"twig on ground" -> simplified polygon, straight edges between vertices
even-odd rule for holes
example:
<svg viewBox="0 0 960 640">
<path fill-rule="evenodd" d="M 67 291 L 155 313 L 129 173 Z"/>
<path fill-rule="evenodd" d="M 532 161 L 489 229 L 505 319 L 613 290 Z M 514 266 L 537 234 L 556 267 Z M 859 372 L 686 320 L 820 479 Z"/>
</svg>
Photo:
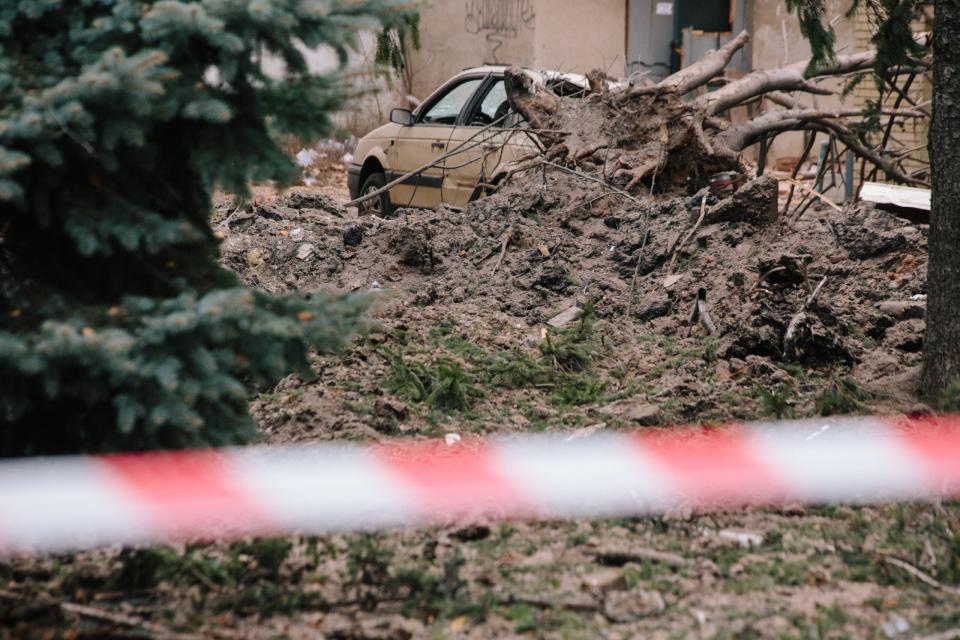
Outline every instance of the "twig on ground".
<svg viewBox="0 0 960 640">
<path fill-rule="evenodd" d="M 955 628 L 928 635 L 914 638 L 916 640 L 956 640 L 960 639 L 960 628 Z"/>
<path fill-rule="evenodd" d="M 649 228 L 650 224 L 649 209 L 644 209 L 644 227 L 643 236 L 640 248 L 636 251 L 636 262 L 632 278 L 628 296 L 627 317 L 631 317 L 633 299 L 639 271 L 640 261 L 649 236 Z M 654 170 L 651 179 L 650 195 L 652 196 L 656 179 L 656 170 Z"/>
<path fill-rule="evenodd" d="M 37 604 L 44 608 L 49 607 L 59 609 L 63 614 L 77 616 L 128 628 L 135 629 L 150 638 L 155 638 L 159 640 L 200 640 L 202 636 L 195 634 L 188 634 L 175 632 L 161 625 L 150 622 L 142 618 L 91 606 L 59 601 L 51 596 L 34 594 L 31 599 L 31 604 Z M 0 598 L 16 602 L 24 600 L 27 595 L 0 589 Z"/>
<path fill-rule="evenodd" d="M 955 538 L 956 535 L 951 524 L 951 519 L 949 514 L 944 507 L 942 499 L 938 497 L 933 500 L 933 505 L 934 509 L 943 520 L 943 525 L 945 532 L 951 540 Z"/>
<path fill-rule="evenodd" d="M 604 180 L 577 170 L 569 168 L 549 160 L 543 159 L 540 163 L 558 169 L 565 172 L 602 185 L 607 189 L 637 204 L 642 204 L 640 200 L 623 190 L 609 184 Z"/>
<path fill-rule="evenodd" d="M 220 587 L 204 574 L 195 566 L 191 564 L 188 567 L 188 572 L 209 590 L 215 592 L 220 591 Z"/>
<path fill-rule="evenodd" d="M 597 552 L 596 556 L 601 565 L 621 565 L 630 562 L 648 561 L 675 568 L 684 568 L 690 566 L 692 562 L 680 555 L 655 549 L 631 547 L 623 551 L 614 549 L 610 550 L 601 550 Z"/>
<path fill-rule="evenodd" d="M 579 203 L 573 205 L 557 213 L 558 216 L 573 212 L 578 209 L 582 209 L 604 198 L 617 194 L 606 190 L 605 192 Z"/>
<path fill-rule="evenodd" d="M 837 211 L 842 211 L 842 207 L 821 193 L 803 183 L 798 180 L 791 178 L 783 178 L 788 182 L 793 186 L 794 186 L 808 192 L 811 195 L 832 208 Z"/>
<path fill-rule="evenodd" d="M 626 314 L 628 318 L 631 317 L 632 307 L 635 289 L 639 271 L 640 261 L 644 249 L 646 245 L 649 233 L 649 224 L 645 225 L 644 234 L 639 249 L 635 252 L 636 262 L 632 277 L 628 298 L 627 310 Z"/>
<path fill-rule="evenodd" d="M 523 604 L 539 608 L 552 609 L 562 609 L 571 611 L 590 612 L 597 612 L 601 611 L 601 607 L 597 603 L 587 602 L 565 602 L 547 598 L 537 598 L 510 595 L 499 599 L 499 604 L 506 606 L 517 604 Z"/>
<path fill-rule="evenodd" d="M 512 238 L 513 233 L 512 226 L 508 226 L 504 233 L 502 238 L 499 256 L 494 266 L 492 273 L 495 274 L 501 265 L 504 259 L 508 245 Z"/>
<path fill-rule="evenodd" d="M 775 273 L 786 270 L 786 266 L 778 266 L 770 269 L 762 274 L 754 284 L 747 291 L 745 295 L 748 296 L 752 294 L 769 276 Z"/>
<path fill-rule="evenodd" d="M 815 301 L 829 277 L 825 275 L 817 286 L 807 298 L 797 313 L 793 316 L 788 324 L 787 329 L 784 335 L 784 347 L 783 351 L 785 360 L 793 360 L 796 355 L 795 351 L 796 345 L 795 345 L 798 329 L 806 319 L 806 311 Z"/>
<path fill-rule="evenodd" d="M 71 603 L 60 603 L 59 608 L 65 613 L 126 627 L 140 629 L 150 634 L 151 638 L 177 640 L 198 639 L 202 637 L 194 634 L 180 634 L 161 626 L 147 621 L 141 618 L 124 614 L 112 612 L 99 608 Z"/>
<path fill-rule="evenodd" d="M 899 568 L 905 571 L 924 583 L 942 592 L 956 596 L 960 596 L 960 588 L 951 585 L 947 585 L 939 581 L 911 564 L 898 558 L 889 555 L 881 554 L 882 560 L 888 564 Z"/>
<path fill-rule="evenodd" d="M 701 200 L 699 216 L 696 222 L 690 231 L 684 236 L 682 240 L 675 244 L 671 251 L 671 256 L 667 270 L 668 275 L 672 273 L 679 253 L 685 245 L 699 228 L 704 220 L 706 209 L 707 194 L 704 194 Z"/>
</svg>

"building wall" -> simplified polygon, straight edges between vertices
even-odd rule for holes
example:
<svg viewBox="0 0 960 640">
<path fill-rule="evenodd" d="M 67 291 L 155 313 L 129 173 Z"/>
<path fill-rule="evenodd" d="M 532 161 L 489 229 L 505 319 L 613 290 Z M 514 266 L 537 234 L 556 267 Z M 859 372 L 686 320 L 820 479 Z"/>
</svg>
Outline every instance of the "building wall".
<svg viewBox="0 0 960 640">
<path fill-rule="evenodd" d="M 908 171 L 918 170 L 929 164 L 927 145 L 929 123 L 927 119 L 908 119 L 894 125 L 886 148 L 897 150 L 911 150 L 909 157 L 904 163 L 904 168 Z M 860 52 L 870 47 L 873 30 L 865 10 L 861 9 L 856 14 L 854 24 L 855 49 Z M 869 102 L 875 102 L 881 97 L 873 78 L 867 78 L 855 87 L 852 94 L 853 103 L 856 108 L 865 108 Z M 932 84 L 930 74 L 914 77 L 907 93 L 916 103 L 930 100 L 932 96 Z M 886 90 L 882 107 L 892 109 L 898 105 L 898 94 Z M 914 22 L 913 27 L 915 32 L 931 31 L 932 25 L 928 16 Z M 903 74 L 896 81 L 899 87 L 905 86 L 909 79 L 909 74 Z M 882 135 L 872 136 L 874 144 L 879 144 L 882 140 Z M 887 126 L 888 118 L 881 116 L 881 122 L 884 130 Z M 910 106 L 907 102 L 901 101 L 898 106 L 905 109 Z M 883 173 L 878 173 L 877 180 L 884 181 Z"/>
<path fill-rule="evenodd" d="M 585 73 L 595 68 L 610 68 L 613 75 L 623 74 L 626 28 L 626 0 L 425 0 L 421 6 L 421 49 L 414 54 L 412 64 L 414 71 L 413 94 L 422 100 L 445 80 L 465 68 L 486 63 L 513 64 L 538 68 L 552 68 Z"/>
<path fill-rule="evenodd" d="M 787 11 L 783 3 L 753 0 L 752 28 L 753 42 L 753 69 L 762 69 L 775 67 L 807 59 L 810 54 L 809 45 L 800 32 L 797 18 Z M 840 55 L 870 50 L 873 28 L 869 23 L 867 10 L 862 7 L 852 18 L 845 15 L 849 7 L 849 0 L 828 0 L 827 20 L 832 21 L 836 35 L 835 49 Z M 820 84 L 838 92 L 833 96 L 818 96 L 797 93 L 793 94 L 806 104 L 823 108 L 843 107 L 864 109 L 869 101 L 877 101 L 879 93 L 872 77 L 865 77 L 846 98 L 840 95 L 845 79 L 834 79 Z M 928 163 L 926 146 L 928 126 L 927 120 L 909 120 L 895 126 L 887 148 L 894 149 L 912 149 L 911 160 L 904 164 L 909 170 L 917 169 Z M 786 161 L 801 155 L 803 147 L 803 133 L 793 132 L 779 135 L 771 146 L 768 158 L 775 162 L 778 158 Z M 929 99 L 933 89 L 928 75 L 915 78 L 909 93 L 918 103 Z M 930 31 L 931 25 L 928 17 L 914 22 L 914 31 Z M 885 91 L 884 108 L 893 108 L 897 95 Z M 820 142 L 827 139 L 827 135 L 819 134 L 812 155 L 814 160 Z M 897 83 L 902 86 L 907 79 L 904 74 Z M 878 136 L 874 143 L 881 142 Z M 883 180 L 882 173 L 877 179 Z M 887 119 L 882 117 L 885 126 Z"/>
<path fill-rule="evenodd" d="M 600 68 L 617 77 L 623 76 L 625 65 L 626 31 L 626 14 L 627 2 L 623 0 L 536 0 L 538 10 L 534 32 L 534 67 L 584 73 Z"/>
</svg>

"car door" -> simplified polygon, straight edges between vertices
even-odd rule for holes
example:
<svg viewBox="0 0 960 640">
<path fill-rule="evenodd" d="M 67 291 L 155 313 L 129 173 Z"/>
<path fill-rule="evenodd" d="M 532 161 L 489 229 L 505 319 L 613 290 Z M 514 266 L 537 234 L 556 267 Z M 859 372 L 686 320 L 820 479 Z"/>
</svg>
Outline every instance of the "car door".
<svg viewBox="0 0 960 640">
<path fill-rule="evenodd" d="M 454 80 L 431 96 L 418 111 L 413 125 L 402 127 L 393 145 L 386 151 L 391 168 L 388 181 L 395 179 L 436 159 L 447 151 L 450 136 L 463 111 L 484 81 L 484 76 L 468 76 Z M 394 207 L 408 206 L 434 208 L 442 202 L 441 191 L 444 179 L 444 170 L 439 167 L 433 167 L 391 189 L 390 194 Z"/>
<path fill-rule="evenodd" d="M 446 171 L 442 192 L 442 197 L 447 204 L 464 207 L 472 197 L 484 191 L 483 187 L 518 160 L 537 150 L 528 135 L 517 130 L 522 124 L 518 115 L 511 113 L 502 76 L 491 76 L 477 94 L 459 123 L 454 129 L 449 140 L 448 148 L 452 150 L 462 145 L 463 150 L 450 157 L 443 165 Z"/>
</svg>

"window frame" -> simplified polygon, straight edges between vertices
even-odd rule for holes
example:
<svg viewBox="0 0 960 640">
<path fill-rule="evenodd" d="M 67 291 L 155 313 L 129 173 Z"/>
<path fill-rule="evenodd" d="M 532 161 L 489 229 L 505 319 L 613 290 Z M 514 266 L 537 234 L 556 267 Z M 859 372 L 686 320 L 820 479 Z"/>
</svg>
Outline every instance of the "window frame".
<svg viewBox="0 0 960 640">
<path fill-rule="evenodd" d="M 489 73 L 486 81 L 481 85 L 472 97 L 468 108 L 461 115 L 460 121 L 457 126 L 461 126 L 471 128 L 482 128 L 490 125 L 476 124 L 469 124 L 489 92 L 498 81 L 505 81 L 505 74 L 501 73 Z M 505 125 L 508 120 L 493 128 L 507 128 Z"/>
</svg>

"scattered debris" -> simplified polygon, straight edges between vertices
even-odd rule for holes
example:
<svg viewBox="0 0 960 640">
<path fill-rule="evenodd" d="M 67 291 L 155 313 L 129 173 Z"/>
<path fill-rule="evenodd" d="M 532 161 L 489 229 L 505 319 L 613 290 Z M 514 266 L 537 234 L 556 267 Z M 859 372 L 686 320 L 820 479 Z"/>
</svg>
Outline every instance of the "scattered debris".
<svg viewBox="0 0 960 640">
<path fill-rule="evenodd" d="M 664 288 L 668 289 L 677 283 L 683 278 L 683 274 L 672 274 L 665 277 L 663 283 Z"/>
<path fill-rule="evenodd" d="M 444 435 L 444 440 L 447 446 L 451 446 L 460 442 L 462 437 L 456 433 L 448 433 Z"/>
<path fill-rule="evenodd" d="M 816 300 L 821 290 L 828 280 L 825 275 L 817 286 L 806 299 L 801 307 L 791 319 L 787 326 L 784 336 L 784 344 L 783 351 L 785 360 L 789 361 L 798 359 L 798 342 L 809 339 L 809 332 L 806 324 L 807 318 L 806 312 L 809 308 Z"/>
<path fill-rule="evenodd" d="M 628 591 L 614 591 L 607 594 L 604 601 L 604 613 L 606 617 L 615 622 L 627 622 L 660 613 L 666 609 L 666 604 L 660 592 L 639 589 Z"/>
<path fill-rule="evenodd" d="M 630 546 L 625 547 L 605 548 L 597 551 L 596 558 L 598 563 L 605 566 L 623 566 L 630 562 L 639 562 L 648 561 L 674 568 L 681 568 L 691 566 L 692 562 L 680 555 L 653 549 Z"/>
<path fill-rule="evenodd" d="M 313 253 L 315 248 L 313 244 L 305 243 L 300 245 L 296 252 L 296 257 L 301 260 L 307 260 Z"/>
<path fill-rule="evenodd" d="M 708 312 L 706 302 L 706 289 L 701 287 L 698 291 L 690 318 L 690 322 L 700 324 L 708 337 L 716 334 L 717 330 Z"/>
<path fill-rule="evenodd" d="M 740 547 L 745 548 L 759 547 L 763 542 L 763 536 L 759 534 L 751 532 L 728 529 L 723 529 L 713 533 L 708 530 L 705 533 L 714 535 L 721 540 L 728 540 L 737 543 Z"/>
<path fill-rule="evenodd" d="M 359 246 L 363 240 L 364 234 L 364 229 L 362 225 L 355 224 L 347 227 L 343 233 L 343 242 L 344 246 L 353 247 Z"/>
<path fill-rule="evenodd" d="M 931 193 L 929 189 L 871 182 L 863 182 L 859 196 L 861 200 L 882 205 L 892 205 L 898 208 L 921 210 L 929 213 L 931 206 Z"/>
<path fill-rule="evenodd" d="M 564 310 L 547 321 L 547 324 L 556 328 L 561 328 L 567 325 L 576 318 L 578 314 L 582 311 L 580 307 L 574 305 Z"/>
<path fill-rule="evenodd" d="M 900 319 L 912 319 L 910 318 L 922 319 L 925 315 L 925 311 L 926 305 L 925 300 L 912 300 L 888 300 L 876 303 L 876 308 L 882 313 Z"/>
</svg>

